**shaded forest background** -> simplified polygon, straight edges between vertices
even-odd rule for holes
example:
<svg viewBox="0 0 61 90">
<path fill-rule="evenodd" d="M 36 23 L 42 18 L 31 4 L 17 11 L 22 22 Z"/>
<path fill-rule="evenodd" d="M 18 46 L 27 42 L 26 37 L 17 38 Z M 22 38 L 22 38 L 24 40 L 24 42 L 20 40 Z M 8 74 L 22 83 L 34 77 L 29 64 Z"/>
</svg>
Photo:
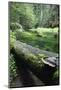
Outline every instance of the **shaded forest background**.
<svg viewBox="0 0 61 90">
<path fill-rule="evenodd" d="M 51 5 L 37 4 L 31 4 L 19 3 L 15 2 L 17 3 L 12 2 L 11 4 L 10 2 L 10 11 L 9 15 L 10 17 L 10 24 L 12 22 L 16 22 L 20 23 L 23 27 L 23 28 L 27 30 L 27 29 L 41 27 L 53 27 L 51 28 L 56 27 L 59 25 L 59 6 L 57 5 Z"/>
</svg>

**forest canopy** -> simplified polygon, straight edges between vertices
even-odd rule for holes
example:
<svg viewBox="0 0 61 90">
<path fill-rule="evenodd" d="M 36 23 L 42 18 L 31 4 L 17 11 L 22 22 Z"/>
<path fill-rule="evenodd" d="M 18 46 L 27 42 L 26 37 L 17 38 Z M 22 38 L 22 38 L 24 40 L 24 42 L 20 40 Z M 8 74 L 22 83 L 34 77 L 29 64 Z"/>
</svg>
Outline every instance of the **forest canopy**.
<svg viewBox="0 0 61 90">
<path fill-rule="evenodd" d="M 34 4 L 36 3 L 32 4 L 28 3 L 30 4 L 21 3 L 13 2 L 11 4 L 11 1 L 9 6 L 10 6 L 9 10 L 10 8 L 10 14 L 9 12 L 10 16 L 10 23 L 15 22 L 16 22 L 20 23 L 23 27 L 23 28 L 27 30 L 28 29 L 40 27 L 53 27 L 51 28 L 56 27 L 59 25 L 59 6 L 57 5 L 50 5 L 44 4 L 46 5 L 42 4 Z"/>
</svg>

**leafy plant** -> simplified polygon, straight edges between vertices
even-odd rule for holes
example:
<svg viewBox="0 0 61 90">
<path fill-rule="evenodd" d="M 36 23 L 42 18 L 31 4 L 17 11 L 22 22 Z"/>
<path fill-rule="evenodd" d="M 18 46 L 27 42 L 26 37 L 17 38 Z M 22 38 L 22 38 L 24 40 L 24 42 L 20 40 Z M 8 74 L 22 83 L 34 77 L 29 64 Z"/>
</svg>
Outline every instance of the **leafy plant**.
<svg viewBox="0 0 61 90">
<path fill-rule="evenodd" d="M 16 40 L 15 32 L 10 31 L 10 51 L 14 46 L 14 44 Z"/>
<path fill-rule="evenodd" d="M 56 70 L 53 75 L 53 79 L 57 79 L 59 76 L 59 70 Z"/>
<path fill-rule="evenodd" d="M 16 72 L 17 69 L 14 56 L 11 54 L 9 60 L 9 71 L 10 69 L 9 73 L 10 77 L 9 78 L 11 83 L 13 80 L 17 75 L 17 70 Z"/>
</svg>

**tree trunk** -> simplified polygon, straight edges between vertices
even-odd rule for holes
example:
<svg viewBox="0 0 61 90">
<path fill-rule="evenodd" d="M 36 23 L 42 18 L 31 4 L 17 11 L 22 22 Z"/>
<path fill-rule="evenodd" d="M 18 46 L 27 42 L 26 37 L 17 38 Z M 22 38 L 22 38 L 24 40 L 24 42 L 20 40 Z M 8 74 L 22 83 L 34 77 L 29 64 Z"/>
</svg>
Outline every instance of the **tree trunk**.
<svg viewBox="0 0 61 90">
<path fill-rule="evenodd" d="M 35 48 L 31 46 L 26 44 L 27 43 L 21 43 L 23 42 L 16 41 L 14 45 L 14 50 L 13 50 L 15 58 L 16 58 L 16 62 L 17 62 L 19 67 L 20 67 L 20 63 L 22 63 L 24 65 L 24 69 L 26 66 L 28 68 L 37 76 L 47 85 L 52 85 L 52 81 L 53 83 L 52 79 L 53 75 L 57 69 L 57 67 L 53 67 L 48 64 L 44 63 L 42 59 L 42 58 L 39 57 L 39 55 L 43 54 L 49 57 L 54 56 L 54 57 L 58 55 L 57 54 L 46 51 L 41 50 L 37 48 Z"/>
</svg>

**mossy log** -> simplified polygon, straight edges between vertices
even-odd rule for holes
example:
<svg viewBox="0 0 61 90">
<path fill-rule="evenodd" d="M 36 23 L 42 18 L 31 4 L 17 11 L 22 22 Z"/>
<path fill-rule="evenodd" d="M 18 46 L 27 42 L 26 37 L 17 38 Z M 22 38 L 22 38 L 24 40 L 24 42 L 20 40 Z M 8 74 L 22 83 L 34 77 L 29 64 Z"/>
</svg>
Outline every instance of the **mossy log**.
<svg viewBox="0 0 61 90">
<path fill-rule="evenodd" d="M 56 70 L 58 66 L 58 65 L 57 63 L 56 65 L 57 61 L 54 66 L 53 63 L 49 62 L 48 63 L 48 59 L 47 62 L 44 60 L 50 57 L 57 57 L 57 54 L 55 53 L 50 52 L 41 50 L 37 48 L 35 48 L 31 46 L 26 44 L 27 43 L 21 43 L 23 42 L 16 41 L 14 44 L 14 48 L 15 56 L 19 57 L 17 60 L 17 61 L 19 64 L 20 67 L 20 63 L 23 62 L 23 66 L 25 62 L 26 65 L 25 64 L 24 69 L 25 67 L 26 66 L 37 76 L 41 79 L 43 80 L 46 85 L 50 84 L 51 86 L 52 82 L 53 81 L 51 81 L 55 71 L 56 71 Z M 58 82 L 57 83 L 58 85 Z"/>
</svg>

